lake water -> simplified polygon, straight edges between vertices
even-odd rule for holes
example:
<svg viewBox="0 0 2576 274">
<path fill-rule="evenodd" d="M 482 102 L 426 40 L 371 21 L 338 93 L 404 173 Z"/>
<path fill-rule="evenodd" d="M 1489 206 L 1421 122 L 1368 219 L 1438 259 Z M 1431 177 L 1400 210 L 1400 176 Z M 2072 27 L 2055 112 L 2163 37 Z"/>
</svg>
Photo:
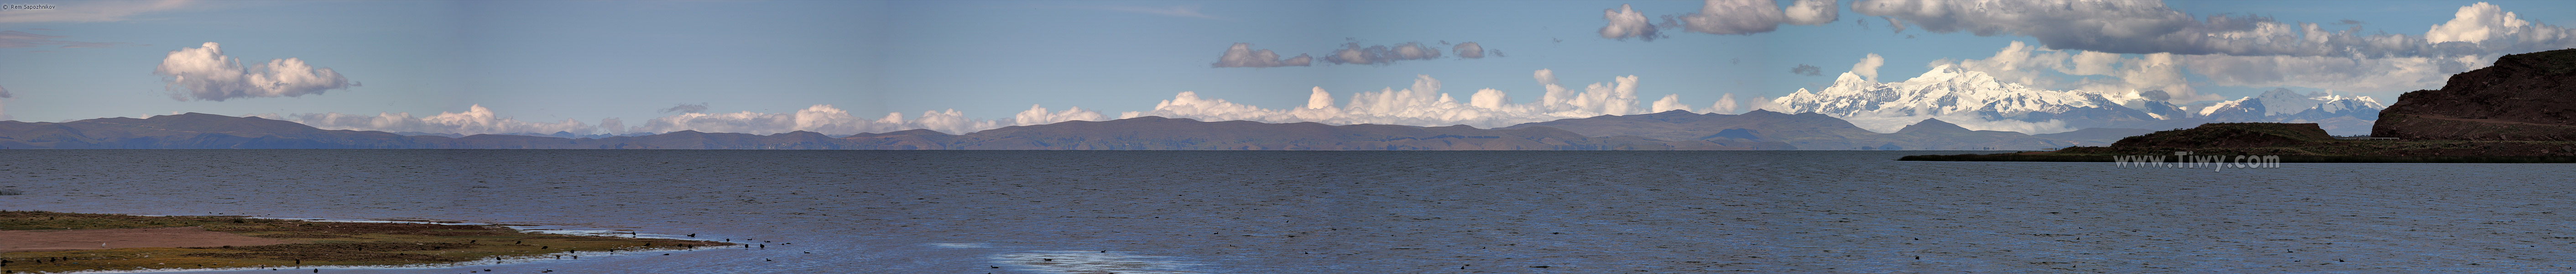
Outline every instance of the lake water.
<svg viewBox="0 0 2576 274">
<path fill-rule="evenodd" d="M 419 269 L 325 269 L 325 273 L 461 273 L 486 269 L 507 273 L 1037 273 L 1892 273 L 2499 273 L 2576 272 L 2576 211 L 2569 198 L 2576 164 L 2285 164 L 2276 169 L 2129 168 L 2106 163 L 1897 162 L 1897 156 L 1947 151 L 1459 152 L 1135 151 L 323 150 L 0 150 L 0 186 L 28 193 L 0 197 L 0 209 L 163 215 L 246 215 L 282 218 L 405 219 L 544 225 L 557 228 L 626 229 L 650 235 L 768 244 L 768 249 L 717 249 Z"/>
</svg>

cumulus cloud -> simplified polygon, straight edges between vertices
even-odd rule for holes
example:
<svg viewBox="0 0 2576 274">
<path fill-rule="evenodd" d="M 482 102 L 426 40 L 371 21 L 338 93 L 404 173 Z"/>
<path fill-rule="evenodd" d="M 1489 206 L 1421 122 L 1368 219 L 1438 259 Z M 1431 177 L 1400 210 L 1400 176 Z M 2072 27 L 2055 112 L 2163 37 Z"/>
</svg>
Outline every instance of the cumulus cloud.
<svg viewBox="0 0 2576 274">
<path fill-rule="evenodd" d="M 1277 123 L 1312 122 L 1332 124 L 1386 124 L 1428 126 L 1465 125 L 1490 128 L 1522 123 L 1606 115 L 1626 115 L 1643 113 L 1636 95 L 1637 76 L 1614 77 L 1611 82 L 1591 84 L 1580 90 L 1567 89 L 1557 83 L 1551 70 L 1538 70 L 1532 74 L 1546 92 L 1537 102 L 1514 103 L 1500 90 L 1482 88 L 1463 101 L 1441 91 L 1443 83 L 1427 75 L 1418 76 L 1412 85 L 1405 89 L 1387 88 L 1379 91 L 1353 93 L 1343 105 L 1334 106 L 1330 93 L 1320 88 L 1313 89 L 1306 106 L 1287 109 L 1271 109 L 1214 98 L 1204 98 L 1194 92 L 1181 92 L 1172 99 L 1159 102 L 1153 110 L 1121 113 L 1120 118 L 1151 116 L 1219 121 L 1241 120 Z M 1677 98 L 1669 98 L 1668 102 L 1657 107 L 1680 109 Z"/>
<path fill-rule="evenodd" d="M 2447 82 L 2449 75 L 2487 66 L 2498 56 L 2484 56 L 2466 55 L 2448 58 L 2420 57 L 2374 58 L 2323 56 L 2257 56 L 2196 55 L 2180 57 L 2192 73 L 2204 76 L 2215 85 L 2260 87 L 2277 86 L 2305 87 L 2332 90 L 2377 93 L 2387 95 L 2408 91 L 2439 88 Z"/>
<path fill-rule="evenodd" d="M 1839 4 L 1837 0 L 1798 0 L 1784 10 L 1786 20 L 1784 23 L 1800 25 L 1820 25 L 1838 20 Z"/>
<path fill-rule="evenodd" d="M 1453 53 L 1461 58 L 1470 59 L 1474 59 L 1483 58 L 1485 54 L 1485 50 L 1477 42 L 1462 42 L 1453 47 Z"/>
<path fill-rule="evenodd" d="M 2288 56 L 2443 57 L 2466 55 L 2486 55 L 2560 49 L 2576 46 L 2576 30 L 2522 20 L 2494 5 L 2482 3 L 2461 7 L 2452 21 L 2435 26 L 2423 36 L 2400 34 L 2362 34 L 2360 26 L 2338 31 L 2328 30 L 2315 23 L 2290 23 L 2253 15 L 2217 15 L 2198 20 L 2156 1 L 1948 1 L 1865 0 L 1854 3 L 1851 10 L 1867 15 L 1891 17 L 1913 22 L 1917 27 L 1934 32 L 1967 32 L 1982 36 L 2013 35 L 2033 37 L 2049 48 L 2128 54 L 2172 53 L 2189 55 Z"/>
<path fill-rule="evenodd" d="M 1439 58 L 1443 54 L 1437 50 L 1416 42 L 1408 42 L 1391 46 L 1380 45 L 1376 46 L 1361 47 L 1359 43 L 1346 43 L 1344 49 L 1339 49 L 1323 59 L 1336 64 L 1366 64 L 1383 65 L 1402 60 L 1419 60 Z"/>
<path fill-rule="evenodd" d="M 1879 55 L 1874 53 L 1870 53 L 1853 65 L 1850 72 L 1863 77 L 1867 80 L 1876 81 L 1878 76 L 1877 69 L 1884 64 L 1884 59 Z"/>
<path fill-rule="evenodd" d="M 1072 107 L 1060 112 L 1052 112 L 1038 104 L 1033 104 L 1031 108 L 1015 115 L 1013 122 L 1017 125 L 1023 126 L 1049 124 L 1068 121 L 1103 121 L 1107 120 L 1105 116 L 1095 111 L 1085 110 L 1079 107 Z"/>
<path fill-rule="evenodd" d="M 329 68 L 314 68 L 295 58 L 275 59 L 245 67 L 233 58 L 223 55 L 217 43 L 208 42 L 199 47 L 171 51 L 153 73 L 167 77 L 166 86 L 177 91 L 172 98 L 179 101 L 198 100 L 223 101 L 228 99 L 258 97 L 294 97 L 312 94 L 319 94 L 332 89 L 343 89 L 356 85 Z"/>
<path fill-rule="evenodd" d="M 1817 25 L 1837 20 L 1838 2 L 1833 0 L 1798 0 L 1784 10 L 1770 0 L 1706 0 L 1699 12 L 1666 18 L 1677 22 L 1686 31 L 1725 35 L 1761 33 L 1775 31 L 1780 24 Z"/>
<path fill-rule="evenodd" d="M 1662 37 L 1657 28 L 1644 14 L 1633 10 L 1629 4 L 1622 4 L 1619 8 L 1605 10 L 1603 15 L 1608 24 L 1599 30 L 1599 34 L 1606 39 L 1623 40 L 1630 38 L 1635 38 L 1645 41 L 1651 41 Z"/>
<path fill-rule="evenodd" d="M 2215 95 L 2199 94 L 2183 74 L 2184 61 L 2188 56 L 2162 53 L 2141 55 L 2136 58 L 2127 58 L 2120 54 L 2075 50 L 2048 50 L 2016 41 L 2010 43 L 1991 57 L 1950 62 L 1946 60 L 1933 62 L 1927 66 L 1955 65 L 1964 70 L 1982 72 L 2001 81 L 2048 89 L 2069 89 L 2090 91 L 2129 104 L 2141 103 L 2145 100 L 2185 102 L 2220 99 Z M 2061 81 L 2062 77 L 2043 73 L 2051 71 L 2070 76 L 2105 76 L 2084 78 L 2077 81 Z"/>
<path fill-rule="evenodd" d="M 1292 58 L 1280 59 L 1278 54 L 1266 49 L 1257 50 L 1251 49 L 1251 43 L 1236 43 L 1222 54 L 1219 61 L 1212 64 L 1213 68 L 1242 67 L 1251 67 L 1255 68 L 1293 66 L 1310 66 L 1312 57 L 1302 54 Z"/>
<path fill-rule="evenodd" d="M 1805 64 L 1800 64 L 1790 69 L 1790 73 L 1795 74 L 1809 76 L 1821 76 L 1821 67 Z"/>
<path fill-rule="evenodd" d="M 1734 94 L 1730 93 L 1722 94 L 1721 98 L 1714 103 L 1710 108 L 1706 109 L 1709 113 L 1722 114 L 1739 114 L 1746 111 L 1740 102 L 1736 99 Z"/>
<path fill-rule="evenodd" d="M 11 93 L 8 89 L 4 87 L 0 87 L 0 98 L 14 98 L 14 94 Z"/>
<path fill-rule="evenodd" d="M 2204 76 L 2209 84 L 2224 86 L 2267 87 L 2288 86 L 2387 95 L 2399 92 L 2438 88 L 2446 82 L 2449 75 L 2487 66 L 2499 55 L 2465 55 L 2445 57 L 2290 56 L 2185 55 L 2161 53 L 2126 56 L 2122 54 L 2077 50 L 2053 50 L 2015 42 L 1999 50 L 1993 57 L 1955 62 L 1964 69 L 1988 73 L 2001 80 L 2050 89 L 2076 89 L 2100 91 L 2107 95 L 2134 95 L 2149 100 L 2188 102 L 2222 99 L 2219 95 L 2198 93 L 2185 73 Z M 2046 72 L 2054 72 L 2081 78 L 2069 82 Z M 1951 64 L 1944 61 L 1932 65 Z"/>
<path fill-rule="evenodd" d="M 2503 11 L 2500 6 L 2480 2 L 2469 6 L 2463 6 L 2456 11 L 2452 20 L 2431 27 L 2426 33 L 2424 37 L 2428 43 L 2465 42 L 2484 45 L 2490 40 L 2497 40 L 2507 45 L 2522 44 L 2531 44 L 2565 46 L 2576 40 L 2576 32 L 2566 28 L 2535 23 L 2530 21 L 2519 19 L 2517 14 Z"/>
<path fill-rule="evenodd" d="M 1685 111 L 1694 111 L 1691 107 L 1680 101 L 1678 94 L 1668 94 L 1661 98 L 1652 102 L 1651 107 L 1647 113 L 1658 113 L 1666 111 L 1678 110 Z"/>
<path fill-rule="evenodd" d="M 667 113 L 677 112 L 684 113 L 701 113 L 708 109 L 708 104 L 704 103 L 699 104 L 679 104 L 673 107 L 661 110 L 658 112 Z"/>
</svg>

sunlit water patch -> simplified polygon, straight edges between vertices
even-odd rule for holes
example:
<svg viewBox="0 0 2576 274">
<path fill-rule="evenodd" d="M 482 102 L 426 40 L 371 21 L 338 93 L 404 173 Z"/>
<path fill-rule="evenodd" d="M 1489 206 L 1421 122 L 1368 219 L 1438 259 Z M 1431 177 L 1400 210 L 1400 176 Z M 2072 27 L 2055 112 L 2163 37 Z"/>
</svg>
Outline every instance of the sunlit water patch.
<svg viewBox="0 0 2576 274">
<path fill-rule="evenodd" d="M 1201 270 L 1207 264 L 1184 261 L 1176 257 L 1141 255 L 1130 252 L 1107 251 L 1031 251 L 993 255 L 994 263 L 1009 265 L 1009 269 L 1031 271 L 1039 273 L 1083 274 L 1184 274 L 1217 273 Z"/>
</svg>

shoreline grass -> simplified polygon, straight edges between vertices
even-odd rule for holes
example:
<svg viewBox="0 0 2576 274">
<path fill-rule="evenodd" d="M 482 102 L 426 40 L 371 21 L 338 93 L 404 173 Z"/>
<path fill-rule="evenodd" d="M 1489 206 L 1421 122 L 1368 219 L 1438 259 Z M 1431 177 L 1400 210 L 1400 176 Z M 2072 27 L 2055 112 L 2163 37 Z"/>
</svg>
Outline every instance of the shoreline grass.
<svg viewBox="0 0 2576 274">
<path fill-rule="evenodd" d="M 285 241 L 291 243 L 253 246 L 153 247 L 0 253 L 0 272 L 23 273 L 240 268 L 286 268 L 306 266 L 392 266 L 455 263 L 518 258 L 534 258 L 561 253 L 691 249 L 734 246 L 738 244 L 711 241 L 554 234 L 525 231 L 498 225 L 470 225 L 307 221 L 221 216 L 149 216 L 28 211 L 0 211 L 0 230 L 62 230 L 197 227 L 212 231 Z"/>
</svg>

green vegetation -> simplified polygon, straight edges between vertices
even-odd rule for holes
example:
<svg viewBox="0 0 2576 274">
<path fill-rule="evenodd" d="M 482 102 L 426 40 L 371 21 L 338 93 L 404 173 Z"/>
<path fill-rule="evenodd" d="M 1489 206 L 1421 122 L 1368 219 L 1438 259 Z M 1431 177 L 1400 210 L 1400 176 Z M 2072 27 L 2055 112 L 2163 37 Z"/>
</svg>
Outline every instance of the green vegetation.
<svg viewBox="0 0 2576 274">
<path fill-rule="evenodd" d="M 293 242 L 275 245 L 168 248 L 134 248 L 0 253 L 0 270 L 18 273 L 36 273 L 110 270 L 285 267 L 320 265 L 401 265 L 464 262 L 514 257 L 531 258 L 547 254 L 580 251 L 628 251 L 730 246 L 735 244 L 707 241 L 551 234 L 523 231 L 495 225 L 325 222 L 217 216 L 146 216 L 25 211 L 0 211 L 0 230 L 51 230 L 198 227 L 213 231 Z"/>
</svg>

